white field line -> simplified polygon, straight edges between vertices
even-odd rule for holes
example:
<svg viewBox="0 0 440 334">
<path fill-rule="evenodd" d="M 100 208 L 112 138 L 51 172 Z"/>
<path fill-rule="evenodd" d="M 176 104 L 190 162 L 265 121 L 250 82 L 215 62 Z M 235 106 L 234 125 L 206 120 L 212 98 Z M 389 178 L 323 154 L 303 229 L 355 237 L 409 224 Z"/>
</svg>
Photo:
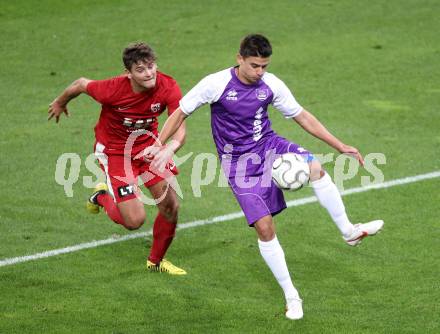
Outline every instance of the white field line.
<svg viewBox="0 0 440 334">
<path fill-rule="evenodd" d="M 148 231 L 128 234 L 120 237 L 113 237 L 106 239 L 93 241 L 63 248 L 43 252 L 30 255 L 0 260 L 0 267 L 45 258 L 78 251 L 85 249 L 94 248 L 100 246 L 148 236 L 152 234 L 151 230 Z M 376 189 L 383 189 L 392 187 L 440 177 L 440 171 L 436 171 L 430 173 L 397 179 L 377 184 L 348 189 L 341 192 L 342 195 L 347 195 L 364 192 Z M 177 225 L 179 230 L 189 228 L 221 222 L 233 220 L 244 216 L 242 211 L 215 217 Z M 288 207 L 300 206 L 318 201 L 315 195 L 286 202 Z"/>
</svg>

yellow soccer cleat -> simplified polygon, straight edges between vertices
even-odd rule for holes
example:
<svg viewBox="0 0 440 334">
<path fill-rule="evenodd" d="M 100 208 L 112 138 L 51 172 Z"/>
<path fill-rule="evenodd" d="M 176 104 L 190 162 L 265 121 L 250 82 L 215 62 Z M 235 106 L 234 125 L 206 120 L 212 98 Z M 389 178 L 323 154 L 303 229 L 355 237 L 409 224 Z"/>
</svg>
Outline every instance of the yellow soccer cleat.
<svg viewBox="0 0 440 334">
<path fill-rule="evenodd" d="M 149 260 L 147 260 L 147 269 L 153 272 L 162 272 L 167 273 L 171 275 L 187 275 L 186 271 L 174 265 L 169 261 L 165 259 L 164 259 L 158 264 L 153 263 Z"/>
<path fill-rule="evenodd" d="M 97 197 L 99 194 L 103 194 L 107 192 L 108 188 L 106 184 L 104 183 L 98 183 L 95 187 L 93 193 L 88 200 L 86 204 L 86 208 L 89 213 L 94 214 L 98 214 L 100 209 L 100 206 L 97 201 Z"/>
</svg>

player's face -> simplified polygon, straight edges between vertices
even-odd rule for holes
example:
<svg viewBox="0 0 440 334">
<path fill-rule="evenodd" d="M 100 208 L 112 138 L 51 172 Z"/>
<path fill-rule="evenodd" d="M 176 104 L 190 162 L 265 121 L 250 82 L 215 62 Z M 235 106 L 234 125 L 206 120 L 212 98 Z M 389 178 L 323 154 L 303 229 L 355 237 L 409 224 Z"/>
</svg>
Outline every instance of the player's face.
<svg viewBox="0 0 440 334">
<path fill-rule="evenodd" d="M 128 77 L 130 80 L 133 88 L 135 92 L 140 92 L 154 88 L 156 84 L 157 70 L 157 64 L 153 61 L 147 62 L 143 61 L 139 61 L 138 63 L 133 64 L 131 68 L 128 72 Z"/>
<path fill-rule="evenodd" d="M 259 57 L 252 57 L 254 56 L 244 58 L 240 55 L 237 55 L 237 61 L 239 65 L 237 74 L 239 79 L 243 82 L 248 84 L 252 84 L 258 82 L 264 74 L 270 62 L 270 57 L 265 58 Z"/>
</svg>

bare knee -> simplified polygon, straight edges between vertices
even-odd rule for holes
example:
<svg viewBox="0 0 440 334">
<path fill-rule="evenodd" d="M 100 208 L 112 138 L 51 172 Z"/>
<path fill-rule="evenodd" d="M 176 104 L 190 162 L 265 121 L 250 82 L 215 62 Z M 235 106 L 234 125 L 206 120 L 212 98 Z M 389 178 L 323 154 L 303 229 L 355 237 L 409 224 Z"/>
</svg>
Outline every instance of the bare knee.
<svg viewBox="0 0 440 334">
<path fill-rule="evenodd" d="M 118 203 L 118 207 L 120 211 L 122 217 L 124 221 L 124 225 L 127 229 L 132 230 L 138 229 L 142 226 L 146 218 L 146 216 L 144 208 L 143 203 L 136 199 L 133 199 Z"/>
<path fill-rule="evenodd" d="M 259 238 L 262 241 L 269 241 L 275 238 L 275 227 L 272 220 L 272 217 L 268 216 L 266 216 L 259 220 L 254 225 Z"/>
<path fill-rule="evenodd" d="M 323 176 L 324 176 L 325 172 L 322 167 L 319 161 L 315 160 L 313 160 L 313 161 L 309 163 L 310 169 L 310 179 L 311 181 L 315 181 L 319 179 Z"/>
<path fill-rule="evenodd" d="M 264 228 L 266 229 L 261 229 L 258 234 L 261 241 L 268 241 L 272 240 L 275 236 L 275 234 L 273 230 L 269 228 Z"/>
<path fill-rule="evenodd" d="M 145 212 L 131 212 L 133 213 L 128 213 L 124 218 L 124 222 L 125 222 L 124 226 L 128 229 L 130 230 L 134 230 L 138 229 L 144 224 L 145 220 L 146 217 Z"/>
<path fill-rule="evenodd" d="M 164 216 L 169 222 L 177 223 L 178 212 L 180 204 L 179 204 L 178 200 L 171 200 L 166 202 L 158 204 L 159 211 L 163 217 Z"/>
</svg>

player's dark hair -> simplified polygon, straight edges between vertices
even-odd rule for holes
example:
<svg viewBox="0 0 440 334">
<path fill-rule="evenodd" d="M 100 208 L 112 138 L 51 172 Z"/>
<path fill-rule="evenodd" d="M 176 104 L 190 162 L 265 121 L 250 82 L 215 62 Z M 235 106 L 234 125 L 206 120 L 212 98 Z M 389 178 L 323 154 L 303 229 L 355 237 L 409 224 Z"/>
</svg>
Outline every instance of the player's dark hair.
<svg viewBox="0 0 440 334">
<path fill-rule="evenodd" d="M 141 42 L 133 43 L 129 45 L 124 49 L 122 57 L 124 65 L 127 70 L 131 70 L 132 65 L 138 63 L 139 61 L 143 61 L 147 62 L 156 61 L 156 56 L 154 51 L 148 44 Z"/>
<path fill-rule="evenodd" d="M 272 56 L 272 49 L 271 45 L 269 41 L 265 36 L 258 34 L 250 34 L 243 38 L 243 40 L 241 41 L 239 53 L 243 58 L 250 57 L 257 57 L 266 58 Z"/>
</svg>

